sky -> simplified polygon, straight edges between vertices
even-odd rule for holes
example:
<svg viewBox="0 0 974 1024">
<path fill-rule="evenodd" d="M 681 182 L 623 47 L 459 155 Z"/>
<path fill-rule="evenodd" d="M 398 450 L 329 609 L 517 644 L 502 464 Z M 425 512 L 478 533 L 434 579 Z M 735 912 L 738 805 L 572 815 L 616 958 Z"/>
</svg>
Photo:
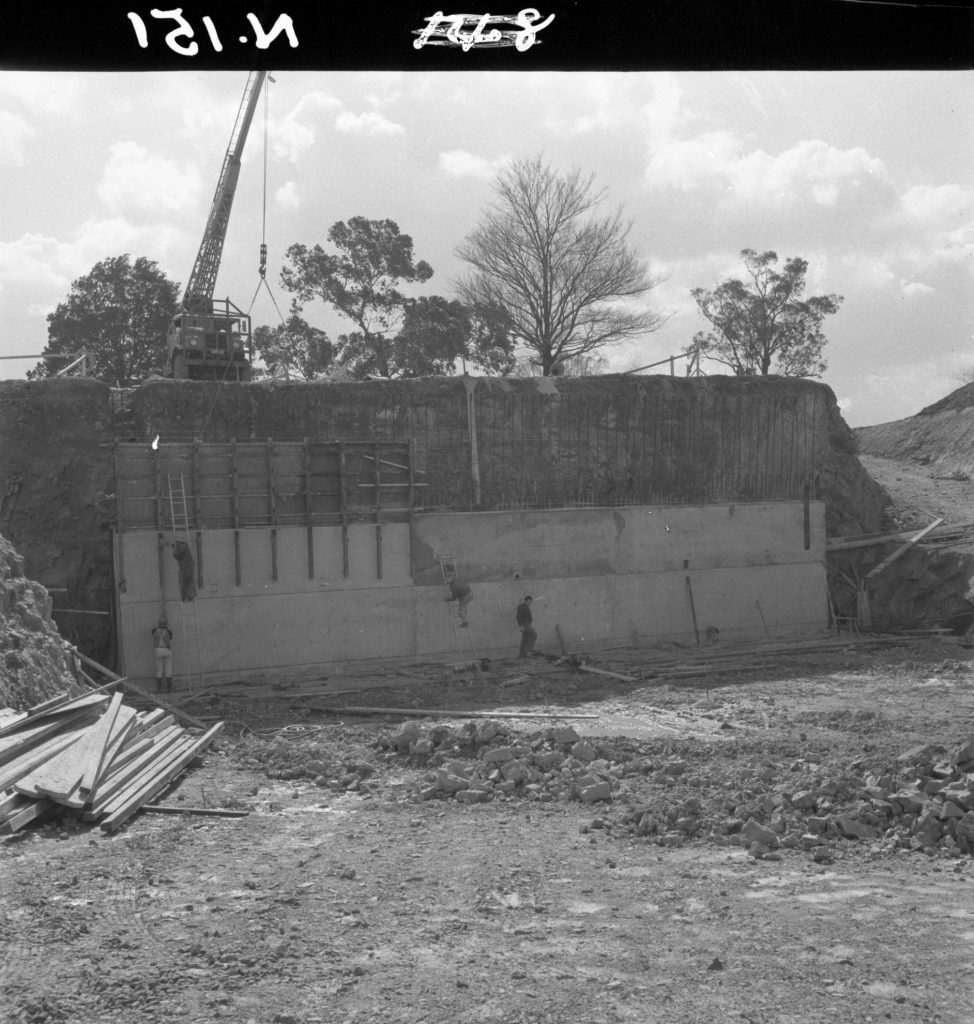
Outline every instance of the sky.
<svg viewBox="0 0 974 1024">
<path fill-rule="evenodd" d="M 668 318 L 660 330 L 605 350 L 607 373 L 631 369 L 678 354 L 705 325 L 690 292 L 742 273 L 740 250 L 747 248 L 808 260 L 807 295 L 843 294 L 841 311 L 825 320 L 827 371 L 821 379 L 833 389 L 850 426 L 868 425 L 908 417 L 956 388 L 974 363 L 974 71 L 927 71 L 593 72 L 278 72 L 269 88 L 265 139 L 263 103 L 249 135 L 216 289 L 263 323 L 275 324 L 291 302 L 278 277 L 290 244 L 326 245 L 329 226 L 355 216 L 392 220 L 413 239 L 415 257 L 431 264 L 435 275 L 418 293 L 451 296 L 463 267 L 454 254 L 491 199 L 491 180 L 510 160 L 543 155 L 556 170 L 579 169 L 605 191 L 604 212 L 621 208 L 649 277 L 662 279 L 644 301 Z M 245 72 L 0 72 L 0 356 L 40 354 L 47 341 L 46 317 L 98 261 L 125 253 L 150 258 L 169 278 L 184 284 L 192 267 L 246 80 Z M 322 306 L 310 304 L 303 315 L 334 337 L 352 326 Z M 0 359 L 0 379 L 22 377 L 37 361 Z M 258 262 L 261 239 L 268 244 L 267 287 L 259 287 Z"/>
</svg>

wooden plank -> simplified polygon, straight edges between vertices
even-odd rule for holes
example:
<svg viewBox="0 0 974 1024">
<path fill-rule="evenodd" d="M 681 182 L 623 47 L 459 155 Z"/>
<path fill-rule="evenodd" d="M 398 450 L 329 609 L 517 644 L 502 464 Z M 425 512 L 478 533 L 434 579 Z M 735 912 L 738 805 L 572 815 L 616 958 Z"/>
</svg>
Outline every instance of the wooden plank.
<svg viewBox="0 0 974 1024">
<path fill-rule="evenodd" d="M 916 532 L 911 530 L 886 533 L 865 533 L 858 535 L 846 535 L 826 539 L 826 552 L 833 551 L 880 545 L 909 539 Z M 939 539 L 945 537 L 963 534 L 974 529 L 974 521 L 954 524 L 944 523 L 931 532 L 930 537 Z"/>
<path fill-rule="evenodd" d="M 172 814 L 238 818 L 248 816 L 250 812 L 246 810 L 239 810 L 191 807 L 178 807 L 163 805 L 146 804 L 140 809 L 144 812 Z"/>
<path fill-rule="evenodd" d="M 105 755 L 105 749 L 112 731 L 115 726 L 121 705 L 123 693 L 115 692 L 109 705 L 97 723 L 86 735 L 83 749 L 79 748 L 72 752 L 80 759 L 78 775 L 62 792 L 54 788 L 46 788 L 42 791 L 51 797 L 65 796 L 78 785 L 84 790 L 90 790 Z"/>
<path fill-rule="evenodd" d="M 107 816 L 99 825 L 103 830 L 110 833 L 115 831 L 144 804 L 148 803 L 157 795 L 196 757 L 207 747 L 223 728 L 223 722 L 213 726 L 206 734 L 195 741 L 190 748 L 178 757 L 163 773 L 129 796 L 123 804 Z"/>
<path fill-rule="evenodd" d="M 0 822 L 28 806 L 32 801 L 27 797 L 13 791 L 11 791 L 0 794 Z"/>
<path fill-rule="evenodd" d="M 864 580 L 872 579 L 909 550 L 921 539 L 944 522 L 944 518 L 937 518 L 929 525 L 917 533 L 865 575 Z M 860 615 L 860 622 L 864 625 L 868 625 L 863 620 Z"/>
<path fill-rule="evenodd" d="M 0 832 L 7 833 L 12 833 L 17 831 L 26 824 L 40 817 L 49 811 L 55 806 L 53 801 L 46 797 L 32 802 L 29 806 L 7 818 L 0 827 Z"/>
<path fill-rule="evenodd" d="M 601 716 L 594 714 L 584 714 L 524 712 L 478 711 L 455 709 L 394 708 L 350 706 L 342 707 L 315 705 L 307 705 L 308 709 L 335 714 L 391 714 L 418 717 L 483 718 L 522 718 L 531 719 L 546 718 L 569 719 L 597 719 Z"/>
<path fill-rule="evenodd" d="M 164 732 L 157 736 L 147 749 L 127 764 L 107 774 L 97 783 L 96 788 L 89 797 L 90 811 L 84 816 L 91 821 L 101 813 L 135 782 L 153 774 L 159 764 L 164 762 L 192 741 L 192 736 L 175 725 L 170 731 Z"/>
<path fill-rule="evenodd" d="M 636 677 L 622 674 L 584 664 L 578 664 L 573 666 L 578 671 L 616 679 L 621 681 L 632 682 L 638 681 Z"/>
<path fill-rule="evenodd" d="M 686 576 L 686 585 L 692 616 L 693 627 L 697 645 L 700 645 L 700 637 L 691 580 L 689 576 Z"/>
<path fill-rule="evenodd" d="M 17 793 L 22 793 L 27 797 L 51 797 L 55 799 L 70 794 L 81 780 L 93 736 L 102 728 L 100 718 L 76 736 L 74 742 L 66 744 L 56 755 L 50 757 L 31 772 L 16 781 L 13 786 Z"/>
<path fill-rule="evenodd" d="M 156 747 L 163 747 L 169 745 L 169 734 L 166 730 L 172 728 L 176 730 L 170 734 L 174 737 L 180 735 L 171 716 L 166 716 L 165 723 L 147 730 L 151 735 L 141 736 L 128 747 L 124 747 L 112 757 L 111 762 L 96 781 L 94 793 L 101 786 L 108 786 L 112 779 L 123 781 L 124 769 L 139 757 Z M 79 787 L 60 800 L 64 805 L 77 809 L 81 809 L 92 802 L 92 792 L 82 792 Z"/>
<path fill-rule="evenodd" d="M 79 652 L 79 656 L 83 662 L 103 674 L 123 683 L 124 688 L 137 694 L 144 699 L 173 714 L 177 719 L 192 727 L 205 730 L 206 726 L 200 721 L 164 699 L 157 694 L 152 694 L 133 683 L 129 680 L 118 677 L 115 673 Z"/>
<path fill-rule="evenodd" d="M 82 708 L 43 721 L 18 733 L 5 738 L 0 753 L 0 764 L 10 761 L 35 745 L 42 739 L 64 730 L 74 732 L 96 720 L 98 714 L 87 708 Z"/>
<path fill-rule="evenodd" d="M 101 727 L 98 735 L 93 735 L 89 742 L 79 786 L 82 793 L 88 793 L 93 789 L 96 781 L 105 770 L 134 723 L 137 713 L 133 708 L 116 708 L 111 720 Z M 111 713 L 111 707 L 102 718 L 107 719 Z M 50 791 L 47 795 L 56 796 L 60 795 Z"/>
<path fill-rule="evenodd" d="M 51 737 L 26 751 L 0 768 L 0 791 L 8 789 L 21 779 L 28 775 L 49 758 L 54 756 L 77 739 L 76 733 L 69 733 Z"/>
<path fill-rule="evenodd" d="M 15 733 L 40 721 L 73 709 L 87 708 L 107 704 L 109 697 L 100 691 L 114 687 L 117 683 L 114 681 L 96 690 L 74 697 L 64 694 L 27 710 L 26 717 L 5 725 L 0 730 L 0 738 Z"/>
</svg>

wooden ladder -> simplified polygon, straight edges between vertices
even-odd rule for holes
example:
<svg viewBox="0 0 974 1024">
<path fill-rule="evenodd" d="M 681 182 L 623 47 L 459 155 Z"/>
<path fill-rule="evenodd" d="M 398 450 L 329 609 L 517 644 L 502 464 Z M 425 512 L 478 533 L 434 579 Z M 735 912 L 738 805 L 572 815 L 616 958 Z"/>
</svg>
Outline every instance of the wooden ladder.
<svg viewBox="0 0 974 1024">
<path fill-rule="evenodd" d="M 178 596 L 178 604 L 180 615 L 180 642 L 183 655 L 184 674 L 190 691 L 194 689 L 193 667 L 194 661 L 201 688 L 205 681 L 202 663 L 202 646 L 195 600 L 183 601 L 181 591 Z M 179 539 L 181 533 L 187 545 L 191 545 L 188 510 L 183 475 L 169 474 L 168 479 L 170 514 L 170 525 L 174 539 Z"/>
<path fill-rule="evenodd" d="M 461 659 L 469 659 L 475 671 L 480 672 L 480 659 L 472 635 L 472 630 L 468 622 L 467 627 L 462 626 L 458 609 L 455 614 L 451 606 L 451 620 L 457 652 Z M 437 557 L 444 585 L 448 586 L 452 580 L 461 578 L 458 569 L 457 560 L 453 554 L 444 554 Z"/>
</svg>

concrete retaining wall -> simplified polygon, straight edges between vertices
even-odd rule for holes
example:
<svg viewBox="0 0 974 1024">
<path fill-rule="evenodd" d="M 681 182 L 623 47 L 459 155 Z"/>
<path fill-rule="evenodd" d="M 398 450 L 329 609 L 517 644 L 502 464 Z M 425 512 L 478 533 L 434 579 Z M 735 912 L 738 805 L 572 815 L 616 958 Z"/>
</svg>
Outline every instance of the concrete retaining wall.
<svg viewBox="0 0 974 1024">
<path fill-rule="evenodd" d="M 470 610 L 470 635 L 479 654 L 515 654 L 519 636 L 513 619 L 516 603 L 531 592 L 540 649 L 556 650 L 556 624 L 570 644 L 593 648 L 615 642 L 646 644 L 667 640 L 696 642 L 687 579 L 691 585 L 701 639 L 712 626 L 726 639 L 816 631 L 827 627 L 823 503 L 809 504 L 808 547 L 802 503 L 767 503 L 724 506 L 558 510 L 420 515 L 411 524 L 350 525 L 348 577 L 343 576 L 341 527 L 314 527 L 315 576 L 308 578 L 307 530 L 293 526 L 276 530 L 278 580 L 272 578 L 270 529 L 240 530 L 241 584 L 237 585 L 233 530 L 202 530 L 202 587 L 192 608 L 178 601 L 177 565 L 168 553 L 160 561 L 155 531 L 130 530 L 118 536 L 117 560 L 125 581 L 119 597 L 122 670 L 133 679 L 148 679 L 153 672 L 150 632 L 164 606 L 176 638 L 176 674 L 184 672 L 187 654 L 195 670 L 195 626 L 200 632 L 203 671 L 209 680 L 265 674 L 315 675 L 338 663 L 374 659 L 456 660 L 455 635 L 437 558 L 453 554 L 475 594 Z"/>
</svg>

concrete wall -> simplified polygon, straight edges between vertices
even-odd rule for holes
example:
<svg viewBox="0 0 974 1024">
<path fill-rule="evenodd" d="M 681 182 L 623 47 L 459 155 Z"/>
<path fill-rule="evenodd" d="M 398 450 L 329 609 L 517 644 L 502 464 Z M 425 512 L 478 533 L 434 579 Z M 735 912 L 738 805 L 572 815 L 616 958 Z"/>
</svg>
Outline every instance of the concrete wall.
<svg viewBox="0 0 974 1024">
<path fill-rule="evenodd" d="M 531 592 L 540 649 L 556 650 L 556 624 L 570 645 L 597 646 L 614 642 L 642 644 L 668 640 L 695 641 L 687 581 L 689 576 L 701 635 L 711 625 L 726 639 L 819 630 L 827 626 L 823 503 L 812 501 L 807 549 L 802 503 L 767 503 L 723 506 L 554 510 L 420 515 L 410 524 L 383 524 L 381 531 L 382 578 L 378 576 L 377 527 L 367 523 L 348 527 L 349 573 L 343 576 L 341 527 L 314 527 L 315 576 L 308 578 L 307 530 L 295 527 L 277 529 L 278 580 L 273 580 L 270 529 L 240 530 L 241 585 L 237 585 L 233 530 L 202 531 L 202 587 L 194 604 L 207 679 L 278 673 L 314 676 L 336 663 L 376 659 L 456 660 L 455 639 L 437 557 L 453 555 L 474 590 L 469 633 L 479 654 L 515 654 L 519 637 L 513 618 L 515 605 Z M 134 530 L 119 534 L 117 558 L 125 584 L 118 597 L 124 673 L 143 680 L 153 675 L 150 632 L 162 608 L 156 532 Z M 181 615 L 175 561 L 167 552 L 162 559 L 166 611 L 177 640 L 177 676 L 186 653 L 195 651 L 195 637 L 180 634 L 183 619 L 193 628 L 193 615 Z"/>
</svg>

